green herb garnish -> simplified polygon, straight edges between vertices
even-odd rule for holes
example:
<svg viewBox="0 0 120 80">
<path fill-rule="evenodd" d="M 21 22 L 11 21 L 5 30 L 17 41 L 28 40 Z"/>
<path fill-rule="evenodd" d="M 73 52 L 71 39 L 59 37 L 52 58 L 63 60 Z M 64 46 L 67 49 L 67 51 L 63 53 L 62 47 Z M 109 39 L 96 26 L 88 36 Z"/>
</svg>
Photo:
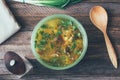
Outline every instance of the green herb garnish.
<svg viewBox="0 0 120 80">
<path fill-rule="evenodd" d="M 71 49 L 75 49 L 76 47 L 76 42 L 74 40 L 71 48 Z"/>
<path fill-rule="evenodd" d="M 35 41 L 35 49 L 37 46 L 37 41 Z"/>
<path fill-rule="evenodd" d="M 68 27 L 73 25 L 72 21 L 68 20 L 62 20 L 60 25 L 64 27 L 64 29 L 68 29 Z"/>
<path fill-rule="evenodd" d="M 44 50 L 47 43 L 47 41 L 43 39 L 42 39 L 38 45 L 36 45 L 40 50 Z"/>
<path fill-rule="evenodd" d="M 62 34 L 61 28 L 60 30 L 59 28 L 56 34 L 57 37 Z"/>
<path fill-rule="evenodd" d="M 79 37 L 81 37 L 81 34 L 79 33 L 76 35 Z"/>
<path fill-rule="evenodd" d="M 73 29 L 74 31 L 78 28 L 77 27 L 73 25 Z"/>
<path fill-rule="evenodd" d="M 43 39 L 46 39 L 50 37 L 50 34 L 46 33 L 43 31 L 41 31 L 40 34 L 41 34 Z"/>
<path fill-rule="evenodd" d="M 44 24 L 40 27 L 44 29 L 49 27 L 48 26 L 48 25 L 47 25 Z"/>
<path fill-rule="evenodd" d="M 51 43 L 51 48 L 53 49 L 54 48 L 54 44 Z"/>
<path fill-rule="evenodd" d="M 40 41 L 41 46 L 42 45 L 46 45 L 47 43 L 47 41 L 43 39 Z"/>
</svg>

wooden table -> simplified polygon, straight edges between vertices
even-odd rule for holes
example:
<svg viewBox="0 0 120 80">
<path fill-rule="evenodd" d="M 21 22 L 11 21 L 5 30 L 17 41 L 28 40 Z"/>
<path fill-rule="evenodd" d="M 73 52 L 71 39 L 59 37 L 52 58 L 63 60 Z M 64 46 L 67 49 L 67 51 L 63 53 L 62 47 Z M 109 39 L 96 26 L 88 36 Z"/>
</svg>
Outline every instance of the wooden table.
<svg viewBox="0 0 120 80">
<path fill-rule="evenodd" d="M 84 0 L 84 1 L 78 4 L 68 7 L 64 10 L 57 9 L 53 8 L 44 7 L 40 7 L 32 5 L 19 3 L 11 1 L 7 2 L 8 6 L 15 16 L 16 19 L 21 26 L 21 30 L 14 35 L 1 45 L 0 46 L 0 80 L 5 79 L 16 79 L 15 75 L 11 74 L 5 67 L 3 57 L 4 59 L 4 53 L 8 51 L 14 51 L 20 55 L 21 56 L 25 56 L 29 58 L 34 67 L 32 71 L 24 77 L 21 79 L 26 80 L 46 79 L 56 80 L 60 79 L 62 80 L 66 79 L 67 80 L 71 79 L 74 80 L 120 80 L 120 64 L 117 70 L 112 65 L 109 58 L 104 40 L 103 34 L 96 28 L 94 26 L 91 22 L 89 18 L 89 11 L 93 6 L 98 5 L 105 7 L 108 12 L 109 16 L 108 28 L 107 31 L 113 45 L 115 49 L 117 54 L 118 60 L 120 63 L 120 0 Z M 57 13 L 67 14 L 74 17 L 81 22 L 86 30 L 87 34 L 88 34 L 89 44 L 87 52 L 84 58 L 79 64 L 72 68 L 68 70 L 58 71 L 51 70 L 44 67 L 36 61 L 36 60 L 32 53 L 30 43 L 31 38 L 31 34 L 36 24 L 43 18 L 50 15 L 54 14 Z"/>
</svg>

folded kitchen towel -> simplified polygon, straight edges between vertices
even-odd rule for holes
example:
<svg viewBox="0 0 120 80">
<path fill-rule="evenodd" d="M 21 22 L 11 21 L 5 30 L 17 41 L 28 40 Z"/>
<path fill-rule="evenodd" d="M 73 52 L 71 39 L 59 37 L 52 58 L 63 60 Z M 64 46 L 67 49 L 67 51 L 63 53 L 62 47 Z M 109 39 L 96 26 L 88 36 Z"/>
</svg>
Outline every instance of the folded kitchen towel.
<svg viewBox="0 0 120 80">
<path fill-rule="evenodd" d="M 0 0 L 0 44 L 3 42 L 15 33 L 20 29 L 20 27 L 16 21 L 15 20 L 12 14 L 7 6 L 5 2 L 5 0 Z"/>
</svg>

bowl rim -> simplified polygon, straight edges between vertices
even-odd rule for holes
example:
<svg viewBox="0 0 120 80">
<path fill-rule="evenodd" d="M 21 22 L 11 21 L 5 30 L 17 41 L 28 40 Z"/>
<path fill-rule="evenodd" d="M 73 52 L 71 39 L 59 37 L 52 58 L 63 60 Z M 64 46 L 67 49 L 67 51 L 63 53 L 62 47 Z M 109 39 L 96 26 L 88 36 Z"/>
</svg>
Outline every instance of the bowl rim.
<svg viewBox="0 0 120 80">
<path fill-rule="evenodd" d="M 82 60 L 86 53 L 88 46 L 88 39 L 86 31 L 80 22 L 73 17 L 70 16 L 65 14 L 55 14 L 48 16 L 39 21 L 38 23 L 35 27 L 32 33 L 31 40 L 31 44 L 32 52 L 35 57 L 39 63 L 43 65 L 44 67 L 55 70 L 63 70 L 71 68 L 76 65 Z M 79 25 L 77 26 L 81 33 L 83 38 L 83 49 L 81 54 L 77 60 L 73 63 L 67 66 L 63 67 L 56 67 L 49 65 L 42 61 L 39 55 L 35 50 L 35 46 L 34 48 L 35 43 L 34 38 L 35 40 L 36 33 L 38 29 L 39 29 L 42 24 L 43 26 L 43 23 L 49 20 L 54 19 L 55 18 L 64 18 L 72 20 L 76 25 Z"/>
</svg>

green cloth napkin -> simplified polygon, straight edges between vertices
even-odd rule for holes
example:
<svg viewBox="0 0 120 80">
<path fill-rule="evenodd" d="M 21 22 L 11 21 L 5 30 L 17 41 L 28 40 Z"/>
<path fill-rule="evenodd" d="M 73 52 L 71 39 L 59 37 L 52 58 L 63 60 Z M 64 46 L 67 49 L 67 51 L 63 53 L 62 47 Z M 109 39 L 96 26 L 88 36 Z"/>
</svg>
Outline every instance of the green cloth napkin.
<svg viewBox="0 0 120 80">
<path fill-rule="evenodd" d="M 63 8 L 68 5 L 72 5 L 80 2 L 81 1 L 83 0 L 12 0 L 14 1 L 26 3 L 32 4 L 40 6 L 48 6 L 52 7 Z"/>
</svg>

